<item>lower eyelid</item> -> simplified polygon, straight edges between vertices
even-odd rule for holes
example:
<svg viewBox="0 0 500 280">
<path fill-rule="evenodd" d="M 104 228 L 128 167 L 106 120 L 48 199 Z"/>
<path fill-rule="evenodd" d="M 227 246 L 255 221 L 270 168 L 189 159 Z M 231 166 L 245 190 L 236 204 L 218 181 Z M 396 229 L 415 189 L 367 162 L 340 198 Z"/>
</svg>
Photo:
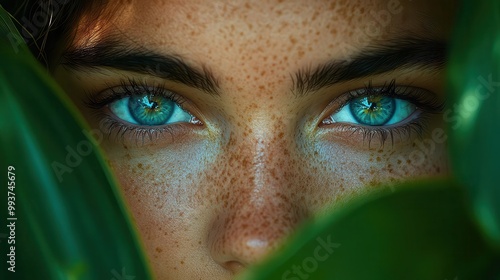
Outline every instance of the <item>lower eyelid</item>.
<svg viewBox="0 0 500 280">
<path fill-rule="evenodd" d="M 407 143 L 417 137 L 421 137 L 425 132 L 426 125 L 425 121 L 414 119 L 402 125 L 386 127 L 382 126 L 374 127 L 369 127 L 356 125 L 345 123 L 339 123 L 332 125 L 328 125 L 328 128 L 321 130 L 321 137 L 327 141 L 331 141 L 337 143 L 342 143 L 347 146 L 352 147 L 357 147 L 363 149 L 383 148 L 386 144 L 393 146 Z"/>
<path fill-rule="evenodd" d="M 196 127 L 188 127 L 189 124 L 184 123 L 180 123 L 158 126 L 150 126 L 150 127 L 127 123 L 117 118 L 109 112 L 107 113 L 102 113 L 100 117 L 100 128 L 106 136 L 108 140 L 119 143 L 122 143 L 127 145 L 144 146 L 151 144 L 159 144 L 172 143 L 181 140 L 190 131 Z"/>
</svg>

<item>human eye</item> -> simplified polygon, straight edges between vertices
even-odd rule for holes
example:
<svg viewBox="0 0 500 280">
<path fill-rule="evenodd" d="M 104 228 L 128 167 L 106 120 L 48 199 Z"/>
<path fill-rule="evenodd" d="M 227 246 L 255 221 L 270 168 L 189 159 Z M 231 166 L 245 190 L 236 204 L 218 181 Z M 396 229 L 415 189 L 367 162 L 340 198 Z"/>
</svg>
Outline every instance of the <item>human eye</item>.
<svg viewBox="0 0 500 280">
<path fill-rule="evenodd" d="M 158 85 L 152 86 L 144 84 L 140 84 L 130 79 L 128 82 L 122 82 L 120 86 L 112 87 L 96 95 L 89 94 L 87 103 L 89 107 L 97 111 L 105 130 L 109 134 L 115 134 L 126 140 L 144 141 L 146 137 L 152 140 L 159 137 L 166 132 L 170 133 L 172 136 L 176 133 L 174 127 L 184 124 L 201 125 L 201 122 L 192 114 L 185 109 L 183 105 L 185 101 L 183 97 Z"/>
<path fill-rule="evenodd" d="M 322 126 L 329 126 L 336 125 L 345 131 L 358 132 L 362 134 L 364 140 L 368 139 L 370 143 L 372 139 L 377 138 L 381 141 L 381 146 L 389 138 L 394 141 L 394 135 L 399 135 L 401 139 L 405 136 L 409 138 L 413 132 L 420 136 L 424 131 L 425 123 L 430 114 L 440 113 L 444 106 L 444 102 L 439 101 L 435 94 L 420 88 L 405 86 L 397 86 L 394 80 L 387 84 L 380 87 L 375 87 L 370 84 L 364 88 L 348 92 L 334 102 L 338 109 L 322 121 Z"/>
<path fill-rule="evenodd" d="M 108 105 L 111 112 L 122 121 L 137 125 L 146 126 L 155 126 L 171 124 L 181 122 L 191 122 L 193 116 L 182 109 L 178 103 L 162 95 L 147 92 L 145 93 L 140 93 L 118 99 Z"/>
</svg>

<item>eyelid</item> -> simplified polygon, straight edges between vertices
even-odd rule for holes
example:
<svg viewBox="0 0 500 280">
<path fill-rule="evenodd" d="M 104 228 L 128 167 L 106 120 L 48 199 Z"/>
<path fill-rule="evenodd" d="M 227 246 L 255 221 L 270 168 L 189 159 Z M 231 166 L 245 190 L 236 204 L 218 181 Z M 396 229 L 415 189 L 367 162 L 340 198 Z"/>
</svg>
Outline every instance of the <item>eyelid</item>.
<svg viewBox="0 0 500 280">
<path fill-rule="evenodd" d="M 189 113 L 193 114 L 186 110 L 183 105 L 187 100 L 181 95 L 167 89 L 160 85 L 148 85 L 141 82 L 138 82 L 133 79 L 129 79 L 126 81 L 120 81 L 121 85 L 110 87 L 96 94 L 87 94 L 86 106 L 95 109 L 101 109 L 106 106 L 117 100 L 135 95 L 141 94 L 141 92 L 160 96 L 164 97 L 178 104 L 180 108 Z"/>
</svg>

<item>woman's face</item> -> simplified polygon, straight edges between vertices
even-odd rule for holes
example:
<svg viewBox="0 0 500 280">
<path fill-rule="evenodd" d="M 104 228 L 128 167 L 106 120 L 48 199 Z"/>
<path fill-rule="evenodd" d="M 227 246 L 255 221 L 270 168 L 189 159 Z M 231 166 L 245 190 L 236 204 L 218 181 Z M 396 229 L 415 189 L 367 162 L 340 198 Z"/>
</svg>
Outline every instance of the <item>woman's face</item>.
<svg viewBox="0 0 500 280">
<path fill-rule="evenodd" d="M 112 2 L 98 14 L 92 10 L 81 17 L 75 36 L 57 60 L 54 75 L 93 127 L 106 136 L 98 139 L 119 182 L 142 239 L 155 275 L 161 279 L 229 279 L 273 251 L 304 220 L 318 215 L 351 197 L 386 184 L 414 178 L 444 176 L 448 171 L 441 107 L 444 101 L 444 50 L 451 29 L 454 7 L 453 1 L 374 0 L 370 1 L 270 1 L 187 1 L 132 0 Z"/>
</svg>

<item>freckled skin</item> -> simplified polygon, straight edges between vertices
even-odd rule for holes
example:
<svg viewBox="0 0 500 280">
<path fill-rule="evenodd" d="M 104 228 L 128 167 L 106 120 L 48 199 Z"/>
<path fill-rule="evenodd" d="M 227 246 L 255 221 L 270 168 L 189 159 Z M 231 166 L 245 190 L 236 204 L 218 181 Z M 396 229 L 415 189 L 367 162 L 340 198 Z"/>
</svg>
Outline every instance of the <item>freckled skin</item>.
<svg viewBox="0 0 500 280">
<path fill-rule="evenodd" d="M 172 52 L 181 55 L 189 63 L 206 66 L 218 77 L 221 97 L 213 97 L 179 84 L 169 84 L 169 89 L 177 92 L 189 100 L 185 108 L 202 121 L 202 126 L 186 125 L 183 133 L 163 134 L 153 141 L 138 144 L 132 133 L 122 141 L 111 136 L 101 143 L 107 158 L 119 181 L 140 234 L 153 270 L 158 279 L 230 279 L 250 265 L 256 263 L 281 245 L 283 240 L 302 222 L 344 202 L 348 199 L 384 184 L 420 177 L 446 176 L 448 168 L 445 144 L 436 144 L 433 151 L 416 155 L 415 139 L 431 139 L 432 129 L 444 126 L 439 115 L 432 115 L 421 138 L 415 134 L 395 136 L 394 142 L 374 139 L 369 143 L 362 135 L 323 127 L 320 122 L 335 110 L 325 110 L 334 98 L 348 91 L 362 87 L 369 81 L 381 85 L 395 78 L 398 83 L 414 85 L 443 96 L 444 74 L 419 70 L 384 74 L 337 85 L 302 99 L 293 98 L 290 75 L 300 69 L 335 58 L 342 59 L 354 51 L 340 47 L 344 43 L 360 48 L 373 41 L 386 39 L 397 34 L 422 34 L 434 38 L 447 39 L 450 31 L 453 1 L 400 1 L 403 11 L 392 16 L 388 25 L 377 25 L 380 34 L 373 36 L 374 21 L 369 12 L 387 9 L 388 1 L 276 1 L 184 1 L 132 0 L 119 6 L 124 10 L 115 17 L 107 16 L 93 21 L 99 28 L 86 28 L 76 34 L 73 45 L 86 44 L 90 35 L 95 40 L 124 32 L 130 40 L 159 52 Z M 96 73 L 75 73 L 58 66 L 54 75 L 94 127 L 100 122 L 98 115 L 83 105 L 84 89 L 98 92 L 110 84 L 117 86 L 124 72 Z"/>
</svg>

